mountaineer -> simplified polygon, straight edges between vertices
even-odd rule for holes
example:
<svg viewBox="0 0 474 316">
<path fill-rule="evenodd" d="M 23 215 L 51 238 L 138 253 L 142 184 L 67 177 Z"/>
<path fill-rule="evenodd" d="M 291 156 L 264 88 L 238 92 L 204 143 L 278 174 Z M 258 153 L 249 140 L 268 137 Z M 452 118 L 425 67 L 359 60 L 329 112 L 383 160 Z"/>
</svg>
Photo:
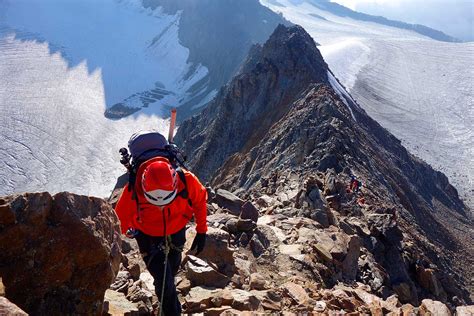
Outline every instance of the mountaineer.
<svg viewBox="0 0 474 316">
<path fill-rule="evenodd" d="M 129 182 L 125 187 L 117 203 L 115 210 L 121 222 L 121 231 L 129 237 L 136 239 L 144 261 L 154 280 L 155 290 L 160 302 L 160 315 L 181 315 L 181 305 L 178 299 L 174 279 L 180 266 L 185 238 L 186 225 L 194 215 L 196 226 L 196 235 L 190 250 L 196 249 L 196 254 L 202 251 L 205 245 L 207 226 L 207 191 L 194 174 L 178 166 L 169 144 L 161 134 L 152 132 L 133 135 L 129 143 L 130 149 L 134 163 L 121 162 L 129 168 Z M 125 149 L 121 149 L 122 156 L 131 159 Z"/>
</svg>

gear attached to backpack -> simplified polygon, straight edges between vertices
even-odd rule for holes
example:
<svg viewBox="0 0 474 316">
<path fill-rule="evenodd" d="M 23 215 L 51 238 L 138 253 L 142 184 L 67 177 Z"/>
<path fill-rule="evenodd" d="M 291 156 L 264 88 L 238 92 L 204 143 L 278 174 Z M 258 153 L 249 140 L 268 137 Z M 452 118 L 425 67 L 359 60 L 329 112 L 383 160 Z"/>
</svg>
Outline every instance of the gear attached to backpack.
<svg viewBox="0 0 474 316">
<path fill-rule="evenodd" d="M 188 204 L 192 207 L 192 201 L 188 198 L 188 194 L 185 175 L 182 167 L 185 168 L 184 163 L 186 159 L 181 150 L 173 143 L 169 143 L 163 135 L 158 132 L 152 131 L 142 131 L 132 135 L 128 143 L 129 152 L 126 148 L 122 148 L 118 151 L 122 155 L 120 162 L 127 168 L 129 176 L 128 187 L 129 190 L 133 190 L 133 198 L 138 202 L 136 195 L 135 189 L 136 178 L 138 170 L 141 164 L 155 157 L 162 157 L 167 158 L 171 165 L 176 171 L 181 180 L 186 188 L 176 195 L 188 200 Z"/>
</svg>

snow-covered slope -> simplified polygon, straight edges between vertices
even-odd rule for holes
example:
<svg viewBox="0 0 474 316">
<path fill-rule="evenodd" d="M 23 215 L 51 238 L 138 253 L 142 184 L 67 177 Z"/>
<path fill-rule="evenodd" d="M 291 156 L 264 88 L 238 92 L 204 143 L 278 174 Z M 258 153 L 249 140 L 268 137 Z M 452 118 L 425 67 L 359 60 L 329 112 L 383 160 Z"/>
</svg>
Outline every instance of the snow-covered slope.
<svg viewBox="0 0 474 316">
<path fill-rule="evenodd" d="M 173 97 L 186 95 L 186 87 L 193 82 L 193 75 L 186 81 L 181 80 L 183 72 L 187 71 L 187 49 L 179 45 L 174 28 L 176 17 L 156 14 L 139 8 L 133 2 L 95 1 L 16 1 L 0 1 L 0 195 L 24 191 L 47 190 L 53 192 L 68 190 L 79 193 L 106 196 L 114 186 L 116 178 L 124 170 L 119 163 L 118 149 L 125 144 L 132 133 L 141 129 L 157 129 L 165 132 L 168 123 L 157 115 L 146 115 L 141 112 L 120 121 L 105 119 L 104 114 L 106 105 L 118 102 L 137 92 L 153 88 L 159 80 L 166 90 L 173 92 L 169 98 L 160 101 L 174 104 Z M 150 112 L 160 114 L 161 102 L 149 107 Z M 194 76 L 202 76 L 207 70 L 198 67 Z M 172 51 L 165 46 L 171 46 L 174 53 L 154 58 L 158 54 Z M 153 39 L 162 29 L 162 37 L 152 44 Z M 133 23 L 122 24 L 126 20 L 133 20 Z"/>
<path fill-rule="evenodd" d="M 400 139 L 409 150 L 446 174 L 459 191 L 461 196 L 472 209 L 474 206 L 474 97 L 473 85 L 474 81 L 474 43 L 451 43 L 436 41 L 413 32 L 371 22 L 366 22 L 339 16 L 318 7 L 316 2 L 299 0 L 261 0 L 262 3 L 292 22 L 303 26 L 321 46 L 319 47 L 326 61 L 335 75 L 357 101 L 369 114 Z"/>
<path fill-rule="evenodd" d="M 59 52 L 71 68 L 85 60 L 89 73 L 100 69 L 104 86 L 105 100 L 108 107 L 119 104 L 134 108 L 148 107 L 143 112 L 157 113 L 165 106 L 178 106 L 197 94 L 188 92 L 191 86 L 207 75 L 207 68 L 200 65 L 187 64 L 189 50 L 181 45 L 178 38 L 179 14 L 169 15 L 163 13 L 159 10 L 144 9 L 139 0 L 103 0 L 99 1 L 87 0 L 82 1 L 72 0 L 63 1 L 45 0 L 40 1 L 18 0 L 2 0 L 0 4 L 0 9 L 3 13 L 0 22 L 4 29 L 4 33 L 14 34 L 15 38 L 21 40 L 35 40 L 48 43 L 51 53 Z"/>
<path fill-rule="evenodd" d="M 47 43 L 40 43 L 36 41 L 15 39 L 14 35 L 3 34 L 0 38 L 0 175 L 0 195 L 25 191 L 47 190 L 52 192 L 65 191 L 105 196 L 109 194 L 115 183 L 116 178 L 124 171 L 118 161 L 119 157 L 118 149 L 125 145 L 131 134 L 138 129 L 156 128 L 162 131 L 166 131 L 166 121 L 156 116 L 139 115 L 116 121 L 106 119 L 103 114 L 106 98 L 101 70 L 97 69 L 91 72 L 85 60 L 71 67 L 60 53 L 52 53 Z"/>
</svg>

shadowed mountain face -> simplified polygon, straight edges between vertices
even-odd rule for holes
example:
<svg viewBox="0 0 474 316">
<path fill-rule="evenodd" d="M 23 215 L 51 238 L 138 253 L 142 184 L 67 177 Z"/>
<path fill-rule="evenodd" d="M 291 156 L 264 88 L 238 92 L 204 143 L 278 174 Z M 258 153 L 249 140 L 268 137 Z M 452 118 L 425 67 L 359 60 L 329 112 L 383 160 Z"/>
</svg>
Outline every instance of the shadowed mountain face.
<svg viewBox="0 0 474 316">
<path fill-rule="evenodd" d="M 179 41 L 190 50 L 188 62 L 204 65 L 209 71 L 208 75 L 199 82 L 194 85 L 193 89 L 197 91 L 204 88 L 209 92 L 216 91 L 230 80 L 236 73 L 252 45 L 266 41 L 277 25 L 281 23 L 289 25 L 290 23 L 269 9 L 261 5 L 258 0 L 204 0 L 200 1 L 188 0 L 143 0 L 144 7 L 156 8 L 161 6 L 166 14 L 174 14 L 181 12 L 179 23 Z M 183 106 L 184 113 L 193 112 L 197 110 L 195 106 L 200 100 L 193 99 Z"/>
<path fill-rule="evenodd" d="M 465 254 L 473 252 L 472 223 L 466 214 L 466 208 L 445 176 L 409 153 L 398 140 L 367 115 L 352 99 L 332 75 L 311 38 L 300 26 L 289 27 L 279 26 L 264 46 L 254 47 L 238 75 L 220 91 L 216 99 L 200 114 L 183 123 L 175 139 L 190 157 L 190 167 L 203 179 L 209 181 L 215 186 L 233 190 L 250 199 L 267 193 L 280 199 L 282 195 L 294 197 L 285 202 L 287 208 L 300 208 L 290 183 L 304 186 L 305 180 L 313 176 L 333 185 L 323 193 L 333 212 L 342 218 L 355 216 L 368 224 L 375 217 L 390 221 L 377 246 L 361 234 L 366 248 L 389 277 L 379 295 L 396 292 L 405 301 L 415 303 L 428 295 L 421 290 L 423 281 L 415 273 L 420 265 L 437 265 L 438 277 L 447 285 L 435 296 L 445 301 L 457 296 L 469 300 L 469 293 L 472 259 Z M 363 201 L 356 203 L 353 196 L 347 194 L 346 187 L 351 175 L 356 175 L 363 183 Z"/>
</svg>

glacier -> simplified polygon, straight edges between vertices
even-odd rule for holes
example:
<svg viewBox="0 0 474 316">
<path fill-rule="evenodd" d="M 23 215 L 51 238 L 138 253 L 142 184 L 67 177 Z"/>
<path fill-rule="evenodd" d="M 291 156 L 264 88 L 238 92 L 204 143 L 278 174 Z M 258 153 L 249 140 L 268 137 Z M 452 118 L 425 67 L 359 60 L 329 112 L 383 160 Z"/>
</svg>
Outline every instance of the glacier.
<svg viewBox="0 0 474 316">
<path fill-rule="evenodd" d="M 392 133 L 413 153 L 447 175 L 450 181 L 458 190 L 461 197 L 472 210 L 474 206 L 474 90 L 474 43 L 456 43 L 440 42 L 411 31 L 335 15 L 328 11 L 323 10 L 310 0 L 293 1 L 287 0 L 260 0 L 261 3 L 292 22 L 303 26 L 320 46 L 318 47 L 333 73 L 357 102 L 371 116 Z"/>
<path fill-rule="evenodd" d="M 189 52 L 178 40 L 179 15 L 167 15 L 158 10 L 143 9 L 139 0 L 103 0 L 99 2 L 90 0 L 46 0 L 40 1 L 0 0 L 0 195 L 28 191 L 66 191 L 103 197 L 108 196 L 115 184 L 116 178 L 125 171 L 119 162 L 118 148 L 125 146 L 131 134 L 138 130 L 151 129 L 166 132 L 169 124 L 165 118 L 168 107 L 177 106 L 191 96 L 187 91 L 193 84 L 206 76 L 208 70 L 200 65 L 187 64 Z M 140 106 L 140 93 L 158 87 L 167 91 L 163 98 L 151 102 L 135 114 L 120 120 L 108 120 L 103 114 L 107 107 L 121 101 L 131 106 Z"/>
</svg>

